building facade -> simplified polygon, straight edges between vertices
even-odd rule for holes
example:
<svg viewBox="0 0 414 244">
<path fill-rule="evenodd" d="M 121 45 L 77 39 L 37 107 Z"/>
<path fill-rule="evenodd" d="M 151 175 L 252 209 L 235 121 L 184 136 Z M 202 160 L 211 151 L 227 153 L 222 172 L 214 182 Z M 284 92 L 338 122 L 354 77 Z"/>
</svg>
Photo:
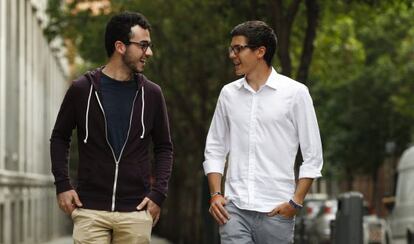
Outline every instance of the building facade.
<svg viewBox="0 0 414 244">
<path fill-rule="evenodd" d="M 0 240 L 0 244 L 31 243 L 42 243 L 66 234 L 70 231 L 70 222 L 67 216 L 60 212 L 56 203 L 56 197 L 50 168 L 49 145 L 49 139 L 55 118 L 60 104 L 68 85 L 66 72 L 61 58 L 48 43 L 43 33 L 43 28 L 46 24 L 47 18 L 45 11 L 47 0 L 0 0 Z"/>
</svg>

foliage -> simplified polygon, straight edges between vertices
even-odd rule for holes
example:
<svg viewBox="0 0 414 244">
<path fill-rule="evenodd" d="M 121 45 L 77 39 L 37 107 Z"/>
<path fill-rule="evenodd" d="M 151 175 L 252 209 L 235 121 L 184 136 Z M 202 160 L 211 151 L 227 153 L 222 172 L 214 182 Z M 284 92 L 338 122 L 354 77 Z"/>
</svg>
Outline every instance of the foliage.
<svg viewBox="0 0 414 244">
<path fill-rule="evenodd" d="M 412 39 L 413 9 L 408 5 L 400 3 L 389 3 L 373 9 L 366 5 L 352 5 L 351 11 L 349 5 L 335 6 L 335 11 L 327 7 L 324 20 L 316 44 L 315 61 L 312 65 L 312 78 L 316 81 L 314 89 L 322 133 L 324 139 L 325 157 L 330 167 L 325 167 L 326 173 L 331 174 L 340 172 L 346 173 L 346 177 L 351 179 L 354 173 L 370 173 L 375 177 L 377 170 L 386 158 L 385 146 L 387 142 L 393 142 L 397 144 L 396 155 L 406 148 L 410 140 L 410 130 L 412 130 L 413 93 L 409 94 L 409 90 L 414 88 L 410 73 L 414 62 L 407 57 L 413 54 L 413 49 L 406 46 L 414 44 Z"/>
</svg>

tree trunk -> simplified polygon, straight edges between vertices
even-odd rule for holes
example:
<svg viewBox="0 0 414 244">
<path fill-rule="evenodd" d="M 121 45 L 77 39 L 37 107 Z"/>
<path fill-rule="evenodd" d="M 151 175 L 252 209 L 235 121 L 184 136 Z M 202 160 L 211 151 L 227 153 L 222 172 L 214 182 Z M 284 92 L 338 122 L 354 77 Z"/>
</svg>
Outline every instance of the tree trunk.
<svg viewBox="0 0 414 244">
<path fill-rule="evenodd" d="M 306 0 L 307 25 L 306 34 L 303 44 L 301 60 L 297 75 L 297 80 L 305 84 L 307 83 L 308 75 L 309 70 L 313 54 L 314 48 L 314 41 L 316 37 L 316 30 L 318 25 L 319 15 L 320 8 L 317 0 Z"/>
<path fill-rule="evenodd" d="M 298 11 L 301 0 L 295 0 L 288 6 L 287 11 L 283 10 L 283 4 L 281 0 L 271 1 L 269 8 L 271 12 L 271 24 L 275 31 L 278 38 L 277 54 L 280 60 L 282 68 L 282 75 L 290 76 L 292 72 L 292 67 L 290 53 L 290 39 L 293 22 L 295 18 Z M 286 12 L 286 15 L 282 14 Z"/>
</svg>

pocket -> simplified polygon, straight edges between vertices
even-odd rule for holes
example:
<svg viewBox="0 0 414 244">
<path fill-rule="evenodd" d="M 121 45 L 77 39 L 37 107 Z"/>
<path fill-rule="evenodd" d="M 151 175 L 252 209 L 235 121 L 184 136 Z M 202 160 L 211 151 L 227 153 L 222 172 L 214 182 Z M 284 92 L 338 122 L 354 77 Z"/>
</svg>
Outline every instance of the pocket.
<svg viewBox="0 0 414 244">
<path fill-rule="evenodd" d="M 154 220 L 152 216 L 148 210 L 145 210 L 146 213 L 148 218 L 151 222 L 152 224 Z"/>
<path fill-rule="evenodd" d="M 70 215 L 73 220 L 77 215 L 78 208 L 75 208 L 71 213 Z"/>
<path fill-rule="evenodd" d="M 295 217 L 292 217 L 290 218 L 286 216 L 279 214 L 276 215 L 272 218 L 274 218 L 279 221 L 282 222 L 293 222 L 295 219 Z"/>
<path fill-rule="evenodd" d="M 232 209 L 236 208 L 236 207 L 232 201 L 228 201 L 228 203 L 224 206 L 226 210 Z"/>
<path fill-rule="evenodd" d="M 227 211 L 230 216 L 234 215 L 238 215 L 238 214 L 243 211 L 237 207 L 232 201 L 229 201 L 224 207 Z"/>
</svg>

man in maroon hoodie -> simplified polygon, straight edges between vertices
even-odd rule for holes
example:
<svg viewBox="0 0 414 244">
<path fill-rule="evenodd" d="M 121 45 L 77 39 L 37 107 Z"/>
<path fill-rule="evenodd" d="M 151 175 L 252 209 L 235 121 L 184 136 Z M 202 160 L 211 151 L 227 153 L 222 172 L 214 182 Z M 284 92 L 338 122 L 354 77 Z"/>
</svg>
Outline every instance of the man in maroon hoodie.
<svg viewBox="0 0 414 244">
<path fill-rule="evenodd" d="M 160 87 L 142 75 L 146 62 L 152 55 L 149 23 L 144 16 L 138 13 L 124 12 L 113 17 L 106 26 L 105 45 L 109 61 L 105 66 L 89 72 L 74 81 L 64 97 L 51 137 L 51 152 L 52 170 L 55 180 L 59 207 L 72 217 L 74 224 L 73 237 L 76 243 L 150 243 L 151 228 L 159 221 L 160 208 L 167 194 L 168 181 L 171 173 L 173 152 L 165 101 Z M 68 175 L 68 158 L 72 129 L 77 129 L 79 160 L 77 187 L 73 188 Z M 154 162 L 151 167 L 149 150 L 151 141 L 153 145 Z M 151 172 L 154 172 L 154 182 L 150 182 Z"/>
</svg>

